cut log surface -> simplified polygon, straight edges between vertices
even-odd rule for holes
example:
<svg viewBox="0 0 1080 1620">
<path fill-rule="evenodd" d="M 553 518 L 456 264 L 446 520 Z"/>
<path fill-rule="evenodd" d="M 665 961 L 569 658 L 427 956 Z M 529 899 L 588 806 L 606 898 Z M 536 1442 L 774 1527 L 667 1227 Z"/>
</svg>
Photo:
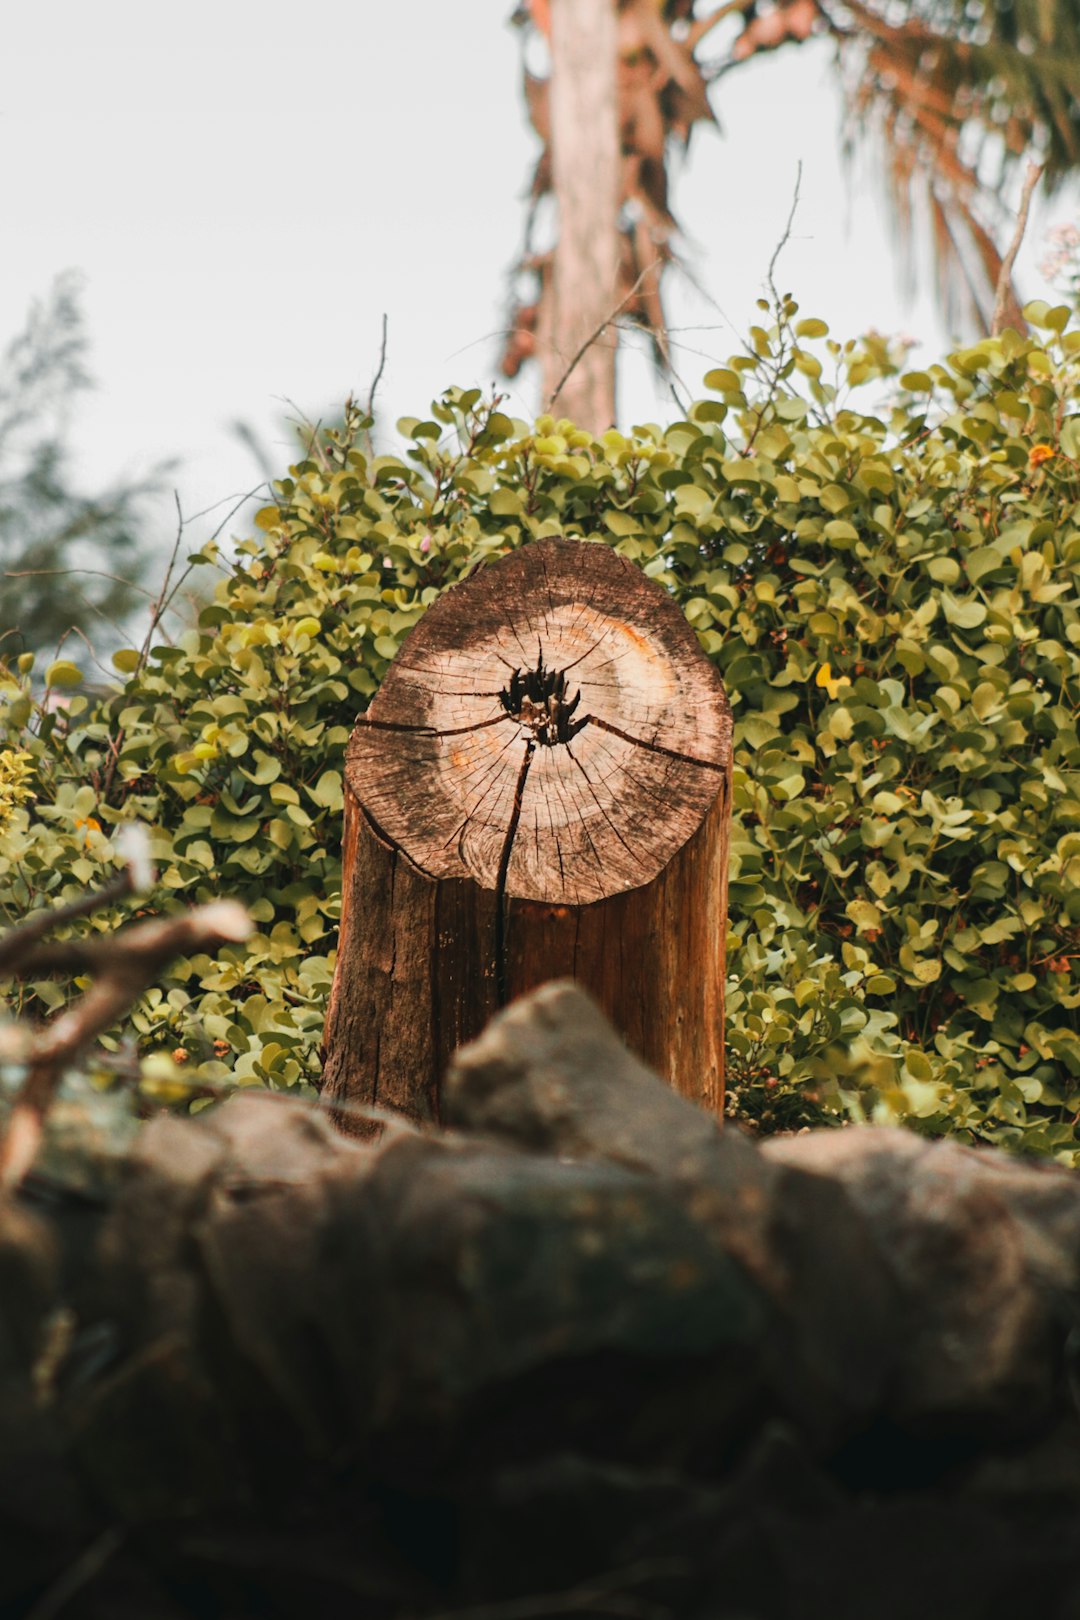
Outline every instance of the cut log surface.
<svg viewBox="0 0 1080 1620">
<path fill-rule="evenodd" d="M 455 1047 L 475 1037 L 501 1004 L 545 981 L 567 975 L 588 987 L 628 1042 L 681 1091 L 716 1112 L 722 1107 L 722 1040 L 727 841 L 730 806 L 731 715 L 721 682 L 668 593 L 606 545 L 553 538 L 535 542 L 486 566 L 439 599 L 410 633 L 352 738 L 347 758 L 342 925 L 326 1030 L 323 1090 L 328 1100 L 396 1108 L 414 1117 L 438 1117 L 440 1080 Z"/>
<path fill-rule="evenodd" d="M 471 578 L 467 590 L 450 591 L 431 608 L 399 654 L 351 743 L 348 768 L 350 784 L 378 828 L 423 871 L 437 879 L 467 876 L 510 897 L 582 905 L 652 881 L 696 830 L 716 798 L 730 756 L 730 718 L 719 681 L 683 617 L 662 590 L 605 545 L 549 539 L 533 544 Z"/>
</svg>

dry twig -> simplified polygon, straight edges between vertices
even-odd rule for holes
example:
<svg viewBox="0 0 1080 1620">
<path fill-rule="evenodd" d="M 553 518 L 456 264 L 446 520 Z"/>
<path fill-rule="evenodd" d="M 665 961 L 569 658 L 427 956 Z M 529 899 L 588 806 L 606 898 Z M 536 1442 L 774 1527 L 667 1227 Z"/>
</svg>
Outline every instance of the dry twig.
<svg viewBox="0 0 1080 1620">
<path fill-rule="evenodd" d="M 1031 200 L 1035 189 L 1044 171 L 1044 164 L 1029 163 L 1022 191 L 1014 234 L 1001 265 L 998 278 L 990 331 L 991 336 L 999 335 L 1004 325 L 1012 293 L 1012 272 L 1026 229 Z"/>
<path fill-rule="evenodd" d="M 381 342 L 378 364 L 370 386 L 365 412 L 369 420 L 373 421 L 376 393 L 384 372 L 387 352 L 388 330 L 388 315 L 384 312 L 382 316 Z M 373 445 L 370 425 L 365 431 L 365 441 L 369 459 L 373 452 Z"/>
<path fill-rule="evenodd" d="M 0 959 L 14 976 L 62 971 L 94 973 L 96 981 L 85 994 L 32 1037 L 27 1077 L 15 1099 L 0 1144 L 0 1186 L 10 1190 L 18 1186 L 34 1162 L 47 1113 L 65 1072 L 96 1037 L 113 1024 L 176 956 L 214 950 L 224 944 L 244 940 L 252 927 L 245 909 L 232 900 L 215 902 L 178 916 L 148 919 L 109 937 L 41 946 L 35 940 L 57 921 L 92 910 L 115 885 L 44 915 L 44 927 L 36 918 L 16 932 L 16 940 L 25 953 L 12 962 L 14 948 L 10 939 L 0 942 Z M 125 893 L 131 889 L 131 880 L 125 872 Z"/>
<path fill-rule="evenodd" d="M 369 391 L 365 413 L 370 417 L 374 417 L 374 407 L 377 390 L 384 373 L 387 353 L 388 327 L 388 317 L 385 312 L 382 317 L 381 343 L 378 364 Z"/>
<path fill-rule="evenodd" d="M 548 401 L 548 410 L 553 409 L 555 402 L 572 374 L 588 350 L 604 333 L 633 299 L 647 278 L 663 261 L 658 257 L 642 270 L 632 286 L 620 302 L 584 341 L 574 355 L 559 380 Z"/>
<path fill-rule="evenodd" d="M 135 891 L 132 870 L 129 865 L 100 888 L 59 906 L 34 912 L 23 922 L 0 936 L 0 977 L 25 977 L 38 970 L 27 968 L 26 964 L 36 959 L 38 942 L 56 927 L 114 903 Z"/>
<path fill-rule="evenodd" d="M 785 228 L 773 251 L 767 273 L 767 282 L 779 316 L 780 299 L 774 281 L 774 272 L 782 251 L 790 239 L 795 218 L 800 200 L 802 169 L 802 161 L 798 160 L 795 185 L 789 214 Z"/>
</svg>

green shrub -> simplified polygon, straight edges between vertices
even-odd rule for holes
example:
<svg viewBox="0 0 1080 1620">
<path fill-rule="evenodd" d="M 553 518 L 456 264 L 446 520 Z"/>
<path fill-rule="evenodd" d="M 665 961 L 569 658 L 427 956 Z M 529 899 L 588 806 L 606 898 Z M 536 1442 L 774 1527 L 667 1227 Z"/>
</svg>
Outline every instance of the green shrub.
<svg viewBox="0 0 1080 1620">
<path fill-rule="evenodd" d="M 751 331 L 750 349 L 705 377 L 708 396 L 676 423 L 592 436 L 543 417 L 530 429 L 475 392 L 449 391 L 426 419 L 403 421 L 406 455 L 364 456 L 350 433 L 333 433 L 281 482 L 193 628 L 172 645 L 116 655 L 123 684 L 103 696 L 76 694 L 66 709 L 34 696 L 25 666 L 3 675 L 3 744 L 33 757 L 28 787 L 17 765 L 0 774 L 0 903 L 11 918 L 95 880 L 112 862 L 115 823 L 136 816 L 153 825 L 162 883 L 153 905 L 234 893 L 249 904 L 261 931 L 251 944 L 179 963 L 132 1017 L 144 1051 L 170 1051 L 204 1083 L 296 1085 L 314 1077 L 338 914 L 343 748 L 402 637 L 440 590 L 489 558 L 544 534 L 567 533 L 611 544 L 672 591 L 727 683 L 737 724 L 730 920 L 729 1079 L 733 1112 L 764 1130 L 868 1115 L 1077 1159 L 1079 1155 L 1080 765 L 1080 417 L 1073 404 L 1080 375 L 1080 339 L 1063 308 L 1030 307 L 1038 340 L 1008 331 L 899 379 L 897 358 L 883 338 L 839 345 L 788 302 Z M 65 992 L 49 981 L 21 991 L 25 1011 L 55 1007 Z M 223 565 L 211 546 L 196 561 Z"/>
</svg>

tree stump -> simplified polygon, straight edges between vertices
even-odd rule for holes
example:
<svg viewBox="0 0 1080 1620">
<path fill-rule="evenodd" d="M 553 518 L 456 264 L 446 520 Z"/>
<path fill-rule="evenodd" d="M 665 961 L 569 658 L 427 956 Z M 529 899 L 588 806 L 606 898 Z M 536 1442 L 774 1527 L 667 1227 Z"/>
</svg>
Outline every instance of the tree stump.
<svg viewBox="0 0 1080 1620">
<path fill-rule="evenodd" d="M 723 1022 L 732 721 L 723 686 L 681 613 L 663 589 L 605 545 L 545 538 L 488 565 L 440 597 L 406 639 L 349 744 L 346 772 L 342 913 L 337 962 L 326 1024 L 323 1094 L 345 1129 L 368 1134 L 357 1106 L 396 1109 L 413 1118 L 439 1118 L 439 1085 L 451 1052 L 476 1035 L 499 1006 L 550 978 L 572 976 L 592 993 L 630 1045 L 681 1093 L 720 1114 L 723 1102 Z"/>
</svg>

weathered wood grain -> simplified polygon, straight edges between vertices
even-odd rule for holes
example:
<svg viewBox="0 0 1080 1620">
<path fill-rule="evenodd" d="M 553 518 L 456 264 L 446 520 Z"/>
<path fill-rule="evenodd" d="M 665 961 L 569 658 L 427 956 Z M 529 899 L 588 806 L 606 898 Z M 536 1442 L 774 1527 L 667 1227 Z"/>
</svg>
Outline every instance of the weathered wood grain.
<svg viewBox="0 0 1080 1620">
<path fill-rule="evenodd" d="M 721 682 L 667 593 L 605 545 L 548 538 L 489 565 L 436 602 L 403 645 L 370 709 L 357 725 L 348 751 L 342 933 L 326 1031 L 325 1092 L 335 1100 L 399 1107 L 416 1117 L 438 1116 L 438 1082 L 453 1048 L 477 1033 L 496 1006 L 547 979 L 569 974 L 588 986 L 625 1037 L 682 1091 L 718 1111 L 722 1105 L 722 1022 L 731 718 Z"/>
</svg>

